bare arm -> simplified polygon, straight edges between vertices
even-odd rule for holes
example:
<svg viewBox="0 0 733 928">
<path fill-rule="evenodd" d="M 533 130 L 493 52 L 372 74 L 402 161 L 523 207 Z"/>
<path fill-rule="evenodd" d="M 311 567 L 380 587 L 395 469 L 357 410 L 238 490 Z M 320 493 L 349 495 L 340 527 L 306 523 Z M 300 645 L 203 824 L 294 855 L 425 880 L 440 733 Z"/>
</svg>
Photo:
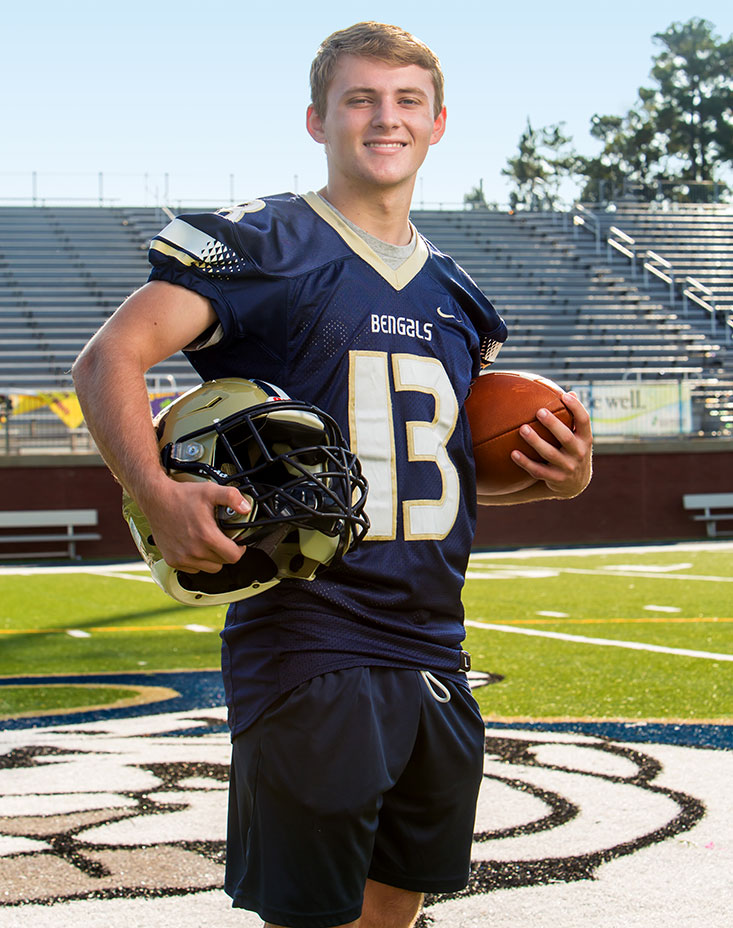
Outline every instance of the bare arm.
<svg viewBox="0 0 733 928">
<path fill-rule="evenodd" d="M 73 377 L 86 422 L 108 467 L 149 518 L 157 544 L 169 564 L 182 570 L 215 572 L 224 563 L 235 563 L 244 551 L 219 530 L 214 514 L 218 505 L 229 506 L 245 513 L 250 506 L 235 488 L 218 486 L 210 482 L 180 483 L 168 477 L 161 465 L 145 381 L 145 371 L 187 345 L 217 320 L 209 301 L 190 290 L 163 282 L 150 282 L 128 298 L 85 347 L 73 366 Z"/>
<path fill-rule="evenodd" d="M 572 498 L 582 493 L 589 483 L 592 475 L 592 437 L 589 413 L 574 393 L 563 395 L 563 401 L 573 415 L 575 430 L 569 428 L 548 410 L 538 410 L 538 417 L 544 426 L 550 430 L 560 442 L 560 447 L 556 448 L 544 440 L 528 425 L 523 428 L 522 437 L 539 453 L 546 463 L 535 462 L 519 451 L 512 452 L 512 459 L 538 481 L 527 489 L 508 494 L 491 496 L 479 495 L 478 502 L 483 505 L 510 505 L 539 500 Z"/>
</svg>

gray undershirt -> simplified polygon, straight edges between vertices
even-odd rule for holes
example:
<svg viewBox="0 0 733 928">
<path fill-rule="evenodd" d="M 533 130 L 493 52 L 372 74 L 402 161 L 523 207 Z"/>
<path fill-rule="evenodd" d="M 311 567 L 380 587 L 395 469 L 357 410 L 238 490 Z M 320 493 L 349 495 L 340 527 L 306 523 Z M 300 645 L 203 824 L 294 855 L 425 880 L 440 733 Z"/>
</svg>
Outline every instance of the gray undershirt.
<svg viewBox="0 0 733 928">
<path fill-rule="evenodd" d="M 413 230 L 412 238 L 409 243 L 403 246 L 391 244 L 375 237 L 358 226 L 346 217 L 329 202 L 322 198 L 328 204 L 329 208 L 371 248 L 391 269 L 396 270 L 411 256 L 417 246 L 417 237 Z"/>
</svg>

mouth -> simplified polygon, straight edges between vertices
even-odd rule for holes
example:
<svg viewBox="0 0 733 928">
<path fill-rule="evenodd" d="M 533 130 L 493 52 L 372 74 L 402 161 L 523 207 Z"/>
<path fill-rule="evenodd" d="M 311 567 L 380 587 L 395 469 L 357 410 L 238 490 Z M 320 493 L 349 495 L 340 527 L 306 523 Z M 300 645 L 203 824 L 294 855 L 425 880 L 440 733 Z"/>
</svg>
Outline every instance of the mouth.
<svg viewBox="0 0 733 928">
<path fill-rule="evenodd" d="M 383 151 L 385 152 L 398 151 L 406 147 L 406 142 L 395 141 L 385 142 L 376 141 L 374 142 L 368 142 L 364 143 L 366 148 L 376 151 Z"/>
</svg>

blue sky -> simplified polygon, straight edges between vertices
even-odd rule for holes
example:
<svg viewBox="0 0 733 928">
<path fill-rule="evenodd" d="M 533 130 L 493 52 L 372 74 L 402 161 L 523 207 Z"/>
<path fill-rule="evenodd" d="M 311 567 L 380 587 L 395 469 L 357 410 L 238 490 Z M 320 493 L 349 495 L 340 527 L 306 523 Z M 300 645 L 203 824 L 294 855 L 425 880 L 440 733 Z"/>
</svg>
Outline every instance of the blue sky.
<svg viewBox="0 0 733 928">
<path fill-rule="evenodd" d="M 395 22 L 424 39 L 439 54 L 446 76 L 448 127 L 444 139 L 432 149 L 419 177 L 415 198 L 419 203 L 461 203 L 464 193 L 481 179 L 488 198 L 504 204 L 509 196 L 501 171 L 529 117 L 535 126 L 564 121 L 578 149 L 589 154 L 597 149 L 587 130 L 593 113 L 623 113 L 635 102 L 638 87 L 646 83 L 657 46 L 651 38 L 673 22 L 701 16 L 711 21 L 722 38 L 733 33 L 733 5 L 719 0 L 616 0 L 611 4 L 482 0 L 358 2 L 351 0 L 229 2 L 125 0 L 118 4 L 80 0 L 38 0 L 32 3 L 3 3 L 0 71 L 5 92 L 0 170 L 0 201 L 31 195 L 33 171 L 39 197 L 98 198 L 102 173 L 102 195 L 114 201 L 142 203 L 195 199 L 215 204 L 294 189 L 300 192 L 321 186 L 326 176 L 323 150 L 307 136 L 304 123 L 310 62 L 320 41 L 331 32 L 366 18 Z"/>
</svg>

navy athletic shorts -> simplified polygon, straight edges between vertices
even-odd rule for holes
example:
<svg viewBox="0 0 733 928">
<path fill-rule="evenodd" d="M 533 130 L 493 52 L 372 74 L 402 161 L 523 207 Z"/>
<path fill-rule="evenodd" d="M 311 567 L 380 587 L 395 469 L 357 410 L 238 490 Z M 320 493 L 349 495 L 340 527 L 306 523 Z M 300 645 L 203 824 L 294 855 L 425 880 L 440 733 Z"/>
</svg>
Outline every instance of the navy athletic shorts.
<svg viewBox="0 0 733 928">
<path fill-rule="evenodd" d="M 468 880 L 476 801 L 483 771 L 484 724 L 467 682 L 422 675 L 419 671 L 361 667 L 326 674 L 303 684 L 279 700 L 233 742 L 225 888 L 235 906 L 253 910 L 265 921 L 293 928 L 331 928 L 359 918 L 366 878 L 415 892 L 454 892 L 464 887 Z"/>
</svg>

